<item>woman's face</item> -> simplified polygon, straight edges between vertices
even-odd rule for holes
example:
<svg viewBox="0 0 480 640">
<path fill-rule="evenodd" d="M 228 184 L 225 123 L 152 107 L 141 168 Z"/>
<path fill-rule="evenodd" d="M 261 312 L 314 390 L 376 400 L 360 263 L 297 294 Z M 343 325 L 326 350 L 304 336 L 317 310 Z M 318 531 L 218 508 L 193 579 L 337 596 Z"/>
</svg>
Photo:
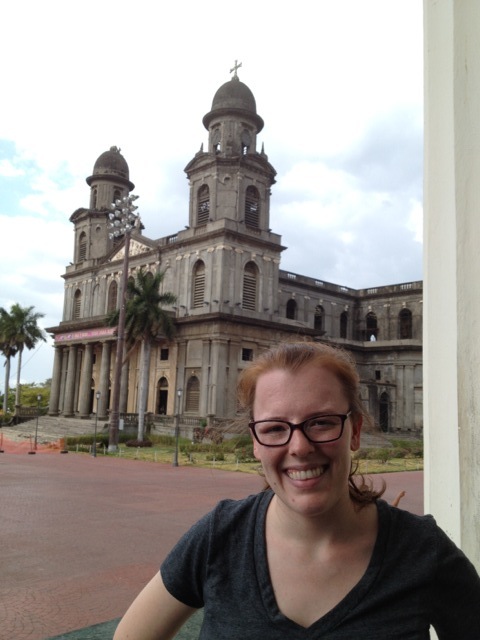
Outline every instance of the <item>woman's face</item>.
<svg viewBox="0 0 480 640">
<path fill-rule="evenodd" d="M 359 449 L 361 421 L 354 425 L 351 418 L 347 418 L 341 439 L 330 443 L 316 444 L 309 442 L 299 429 L 294 430 L 290 442 L 282 447 L 265 447 L 254 440 L 254 455 L 262 464 L 265 478 L 283 505 L 297 513 L 307 516 L 325 515 L 335 509 L 350 506 L 348 481 L 351 465 L 351 452 Z M 261 375 L 257 381 L 253 411 L 254 421 L 274 418 L 298 424 L 312 416 L 331 414 L 347 414 L 351 409 L 339 379 L 326 368 L 309 363 L 296 372 L 276 368 Z"/>
</svg>

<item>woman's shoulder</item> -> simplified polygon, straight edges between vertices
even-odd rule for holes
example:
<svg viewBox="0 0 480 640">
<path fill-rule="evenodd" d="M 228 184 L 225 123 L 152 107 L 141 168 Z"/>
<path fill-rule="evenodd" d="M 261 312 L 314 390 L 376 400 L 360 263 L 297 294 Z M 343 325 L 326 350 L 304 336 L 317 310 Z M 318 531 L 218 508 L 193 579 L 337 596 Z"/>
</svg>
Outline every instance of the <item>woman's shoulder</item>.
<svg viewBox="0 0 480 640">
<path fill-rule="evenodd" d="M 265 512 L 273 495 L 272 491 L 268 490 L 253 494 L 241 499 L 224 499 L 219 502 L 210 513 L 210 517 L 214 520 L 226 523 L 242 519 L 255 518 L 260 514 Z"/>
<path fill-rule="evenodd" d="M 433 515 L 428 514 L 422 515 L 415 514 L 389 504 L 383 500 L 377 500 L 377 506 L 379 514 L 380 532 L 385 533 L 390 542 L 395 544 L 398 548 L 404 550 L 408 548 L 418 554 L 424 554 L 429 557 L 441 555 L 445 553 L 460 552 L 452 540 L 437 523 Z"/>
</svg>

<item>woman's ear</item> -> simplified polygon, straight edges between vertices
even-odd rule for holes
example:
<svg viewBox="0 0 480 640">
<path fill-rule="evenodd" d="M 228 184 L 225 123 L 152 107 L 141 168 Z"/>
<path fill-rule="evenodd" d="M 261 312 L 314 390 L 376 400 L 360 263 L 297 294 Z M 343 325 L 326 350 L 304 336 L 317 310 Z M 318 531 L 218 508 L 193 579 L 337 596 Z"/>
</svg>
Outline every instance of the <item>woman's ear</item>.
<svg viewBox="0 0 480 640">
<path fill-rule="evenodd" d="M 361 430 L 363 423 L 363 418 L 361 415 L 356 418 L 351 418 L 352 424 L 352 431 L 350 447 L 351 451 L 357 451 L 360 447 L 360 438 Z"/>
<path fill-rule="evenodd" d="M 261 459 L 259 455 L 259 445 L 257 441 L 254 437 L 251 431 L 250 432 L 253 443 L 253 453 L 255 458 L 259 461 L 261 461 Z"/>
</svg>

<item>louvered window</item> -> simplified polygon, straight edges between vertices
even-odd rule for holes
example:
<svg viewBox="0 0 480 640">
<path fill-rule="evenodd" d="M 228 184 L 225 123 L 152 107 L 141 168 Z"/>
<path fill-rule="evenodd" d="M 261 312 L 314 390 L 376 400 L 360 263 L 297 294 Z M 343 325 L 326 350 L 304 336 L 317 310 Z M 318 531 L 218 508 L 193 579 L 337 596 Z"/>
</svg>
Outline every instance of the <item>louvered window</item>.
<svg viewBox="0 0 480 640">
<path fill-rule="evenodd" d="M 74 321 L 75 319 L 80 319 L 81 309 L 81 302 L 82 294 L 80 290 L 76 290 L 74 297 L 73 314 L 72 313 Z"/>
<path fill-rule="evenodd" d="M 257 291 L 257 269 L 255 263 L 248 263 L 245 268 L 243 280 L 243 289 L 242 308 L 249 310 L 256 310 L 257 304 L 256 305 Z"/>
<path fill-rule="evenodd" d="M 87 248 L 87 238 L 86 233 L 82 232 L 79 239 L 79 248 L 78 261 L 80 262 L 86 260 Z"/>
<path fill-rule="evenodd" d="M 193 294 L 193 307 L 195 308 L 202 307 L 205 299 L 205 266 L 203 262 L 199 260 L 195 267 L 194 273 Z"/>
<path fill-rule="evenodd" d="M 187 389 L 185 409 L 187 412 L 191 412 L 198 413 L 199 409 L 200 391 L 200 386 L 198 378 L 196 376 L 192 376 L 189 380 L 187 384 Z"/>
<path fill-rule="evenodd" d="M 246 191 L 245 202 L 245 224 L 250 227 L 259 228 L 260 202 L 259 193 L 257 189 L 253 186 L 249 186 Z"/>
<path fill-rule="evenodd" d="M 210 203 L 209 188 L 207 185 L 203 185 L 198 191 L 197 214 L 197 225 L 200 226 L 206 225 L 209 220 L 210 214 Z"/>
<path fill-rule="evenodd" d="M 108 293 L 107 308 L 107 314 L 113 311 L 117 308 L 118 286 L 116 281 L 112 281 L 110 285 Z"/>
</svg>

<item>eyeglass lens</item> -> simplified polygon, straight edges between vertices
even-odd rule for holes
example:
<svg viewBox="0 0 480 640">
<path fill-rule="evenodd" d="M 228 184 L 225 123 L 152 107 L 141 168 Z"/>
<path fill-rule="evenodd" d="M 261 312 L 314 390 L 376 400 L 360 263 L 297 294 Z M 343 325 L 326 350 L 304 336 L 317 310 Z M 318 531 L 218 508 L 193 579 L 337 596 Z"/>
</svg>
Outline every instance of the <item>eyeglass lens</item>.
<svg viewBox="0 0 480 640">
<path fill-rule="evenodd" d="M 294 427 L 301 428 L 307 438 L 314 442 L 322 442 L 334 440 L 340 437 L 344 421 L 344 417 L 340 415 L 331 415 L 329 416 L 320 416 L 311 418 L 298 425 L 293 425 Z M 270 445 L 279 445 L 285 443 L 289 440 L 292 427 L 289 423 L 276 420 L 268 420 L 253 423 L 254 428 L 257 438 L 261 444 Z"/>
</svg>

